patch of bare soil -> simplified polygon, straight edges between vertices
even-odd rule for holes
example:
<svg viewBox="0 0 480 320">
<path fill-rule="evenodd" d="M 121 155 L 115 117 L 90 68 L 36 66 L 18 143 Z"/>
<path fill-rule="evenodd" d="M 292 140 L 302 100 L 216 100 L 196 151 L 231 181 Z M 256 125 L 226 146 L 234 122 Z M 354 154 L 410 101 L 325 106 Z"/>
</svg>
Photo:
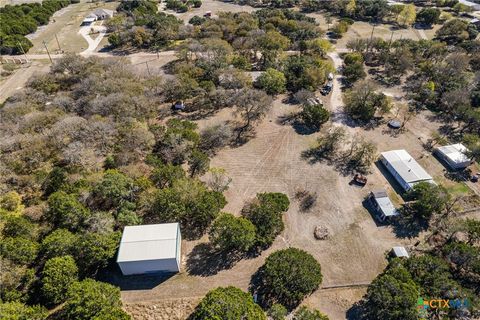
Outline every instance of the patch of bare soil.
<svg viewBox="0 0 480 320">
<path fill-rule="evenodd" d="M 300 248 L 312 254 L 321 264 L 324 277 L 322 287 L 372 281 L 387 263 L 384 257 L 386 251 L 397 245 L 408 245 L 412 240 L 396 238 L 390 226 L 377 226 L 361 202 L 373 186 L 388 184 L 383 175 L 374 168 L 366 188 L 360 188 L 349 184 L 351 177 L 343 176 L 332 167 L 324 163 L 311 164 L 301 157 L 302 152 L 314 144 L 319 134 L 301 135 L 289 124 L 282 125 L 279 120 L 282 116 L 298 111 L 298 107 L 281 103 L 282 97 L 276 100 L 270 114 L 256 127 L 256 137 L 240 147 L 221 150 L 211 161 L 211 166 L 224 168 L 232 180 L 229 190 L 225 193 L 228 203 L 224 210 L 238 215 L 245 203 L 259 192 L 282 192 L 288 195 L 292 203 L 284 218 L 286 229 L 276 240 L 272 247 L 257 257 L 250 257 L 224 266 L 209 259 L 196 256 L 202 254 L 202 243 L 207 241 L 206 237 L 199 241 L 184 241 L 184 268 L 182 273 L 148 289 L 122 291 L 122 298 L 125 303 L 147 303 L 166 299 L 202 296 L 214 287 L 233 285 L 247 291 L 251 276 L 263 263 L 265 258 L 273 251 L 290 246 Z M 334 310 L 322 310 L 324 305 L 337 305 L 337 297 L 325 296 L 324 290 L 318 290 L 307 301 L 323 301 L 322 305 L 314 305 L 334 319 L 343 319 L 349 307 L 348 303 L 342 303 Z M 294 197 L 300 188 L 316 195 L 316 205 L 307 211 L 300 209 L 301 203 Z M 200 128 L 232 119 L 232 110 L 226 108 L 214 116 L 198 122 Z M 314 238 L 314 230 L 319 224 L 329 229 L 330 235 L 327 240 L 319 241 Z M 391 148 L 395 139 L 378 132 L 373 136 L 386 141 L 378 141 L 379 148 Z M 355 132 L 363 135 L 364 131 L 355 127 Z"/>
<path fill-rule="evenodd" d="M 134 320 L 182 320 L 187 318 L 191 314 L 198 303 L 201 299 L 201 297 L 196 298 L 188 298 L 154 301 L 146 303 L 137 303 L 125 304 L 124 307 L 125 311 L 131 315 Z"/>
</svg>

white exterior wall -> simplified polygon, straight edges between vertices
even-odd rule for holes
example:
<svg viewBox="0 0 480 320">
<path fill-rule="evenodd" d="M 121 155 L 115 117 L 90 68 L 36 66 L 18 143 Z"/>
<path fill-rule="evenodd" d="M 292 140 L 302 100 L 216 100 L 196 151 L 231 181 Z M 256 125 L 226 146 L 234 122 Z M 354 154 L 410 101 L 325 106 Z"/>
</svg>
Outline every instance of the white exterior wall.
<svg viewBox="0 0 480 320">
<path fill-rule="evenodd" d="M 118 263 L 123 275 L 145 274 L 152 273 L 174 273 L 179 272 L 179 262 L 177 259 L 171 258 L 173 259 L 153 260 L 142 261 L 122 262 Z"/>
<path fill-rule="evenodd" d="M 467 161 L 458 163 L 454 161 L 453 161 L 439 150 L 436 151 L 437 156 L 441 158 L 445 163 L 447 163 L 450 168 L 455 169 L 463 169 L 469 166 L 471 162 L 469 161 L 471 160 Z"/>
</svg>

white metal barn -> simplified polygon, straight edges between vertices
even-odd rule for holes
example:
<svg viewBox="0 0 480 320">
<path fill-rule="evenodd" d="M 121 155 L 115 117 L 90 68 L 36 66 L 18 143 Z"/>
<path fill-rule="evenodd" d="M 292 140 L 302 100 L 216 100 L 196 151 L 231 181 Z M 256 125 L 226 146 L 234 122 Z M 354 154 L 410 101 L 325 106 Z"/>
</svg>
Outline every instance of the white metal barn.
<svg viewBox="0 0 480 320">
<path fill-rule="evenodd" d="M 435 150 L 436 155 L 444 161 L 453 169 L 464 169 L 470 165 L 471 161 L 465 154 L 469 150 L 463 145 L 459 143 L 457 144 L 449 145 L 440 147 Z"/>
<path fill-rule="evenodd" d="M 434 183 L 433 179 L 417 162 L 409 153 L 404 150 L 393 150 L 381 153 L 380 159 L 383 164 L 405 191 L 409 191 L 416 184 L 420 182 L 425 182 Z"/>
<path fill-rule="evenodd" d="M 156 273 L 172 273 L 180 271 L 181 257 L 181 237 L 180 228 L 178 223 L 168 223 L 164 224 L 143 225 L 135 226 L 126 226 L 124 229 L 117 258 L 117 262 L 124 276 L 125 275 Z"/>
</svg>

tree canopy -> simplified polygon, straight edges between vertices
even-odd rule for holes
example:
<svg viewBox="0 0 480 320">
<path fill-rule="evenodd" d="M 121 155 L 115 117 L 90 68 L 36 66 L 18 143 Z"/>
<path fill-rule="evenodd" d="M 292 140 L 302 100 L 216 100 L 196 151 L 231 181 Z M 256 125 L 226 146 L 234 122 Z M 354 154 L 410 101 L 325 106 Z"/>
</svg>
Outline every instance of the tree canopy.
<svg viewBox="0 0 480 320">
<path fill-rule="evenodd" d="M 252 296 L 235 287 L 230 286 L 223 288 L 222 287 L 209 291 L 205 297 L 201 301 L 189 319 L 193 320 L 214 319 L 234 319 L 257 320 L 267 319 L 260 306 L 254 303 Z"/>
<path fill-rule="evenodd" d="M 318 288 L 322 280 L 322 276 L 320 264 L 316 261 L 314 257 L 302 250 L 295 248 L 287 248 L 289 249 L 280 250 L 273 253 L 266 259 L 265 263 L 259 272 L 258 287 L 260 298 L 266 305 L 276 302 L 280 303 L 288 308 L 292 308 L 296 306 L 308 295 Z"/>
</svg>

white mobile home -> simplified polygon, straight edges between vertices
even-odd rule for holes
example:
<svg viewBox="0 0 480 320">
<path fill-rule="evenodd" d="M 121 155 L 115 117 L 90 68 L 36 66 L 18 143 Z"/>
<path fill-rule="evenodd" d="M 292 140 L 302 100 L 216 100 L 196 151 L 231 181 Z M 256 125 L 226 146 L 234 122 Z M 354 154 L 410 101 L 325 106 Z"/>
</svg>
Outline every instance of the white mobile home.
<svg viewBox="0 0 480 320">
<path fill-rule="evenodd" d="M 180 228 L 178 223 L 168 223 L 164 224 L 143 225 L 135 226 L 128 226 L 124 228 L 117 259 L 117 262 L 121 270 L 124 275 L 155 273 L 174 273 L 180 271 L 181 259 L 181 237 Z"/>
<path fill-rule="evenodd" d="M 425 182 L 434 183 L 432 178 L 417 162 L 410 154 L 404 150 L 393 150 L 381 153 L 380 159 L 383 164 L 405 191 L 409 191 L 416 184 L 420 182 Z"/>
<path fill-rule="evenodd" d="M 471 164 L 471 160 L 465 155 L 468 150 L 463 144 L 458 143 L 458 144 L 449 145 L 440 147 L 435 150 L 435 154 L 446 163 L 453 169 L 457 170 L 458 169 L 463 169 L 467 167 Z"/>
</svg>

